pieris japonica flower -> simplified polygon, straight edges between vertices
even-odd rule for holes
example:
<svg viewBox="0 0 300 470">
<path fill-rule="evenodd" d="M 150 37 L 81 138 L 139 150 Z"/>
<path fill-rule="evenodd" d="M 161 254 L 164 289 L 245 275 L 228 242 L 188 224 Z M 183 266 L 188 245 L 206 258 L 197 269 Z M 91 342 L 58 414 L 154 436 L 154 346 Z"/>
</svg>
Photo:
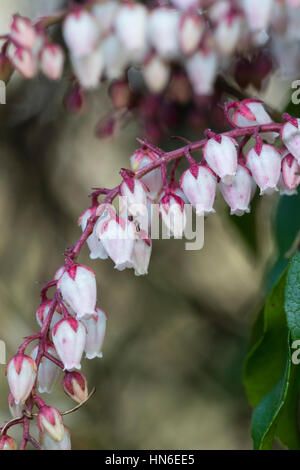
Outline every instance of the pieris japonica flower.
<svg viewBox="0 0 300 470">
<path fill-rule="evenodd" d="M 40 327 L 42 327 L 46 319 L 50 309 L 51 308 L 52 300 L 48 300 L 44 302 L 42 302 L 42 303 L 38 308 L 36 312 L 36 320 Z M 51 328 L 62 318 L 61 314 L 56 309 L 53 315 L 51 320 L 50 327 Z"/>
<path fill-rule="evenodd" d="M 21 47 L 13 48 L 12 52 L 10 52 L 10 60 L 13 65 L 25 78 L 29 79 L 33 78 L 36 74 L 37 70 L 37 64 L 35 59 L 31 51 Z"/>
<path fill-rule="evenodd" d="M 246 99 L 236 104 L 234 108 L 232 119 L 235 124 L 239 127 L 244 127 L 260 125 L 264 124 L 268 124 L 272 122 L 272 120 L 268 113 L 266 112 L 262 103 L 260 100 L 250 99 Z"/>
<path fill-rule="evenodd" d="M 278 184 L 278 187 L 280 195 L 284 195 L 291 196 L 297 194 L 297 190 L 295 189 L 289 189 L 284 182 L 283 178 L 282 173 L 281 173 Z"/>
<path fill-rule="evenodd" d="M 74 318 L 68 318 L 62 320 L 55 325 L 53 329 L 53 341 L 57 352 L 64 365 L 64 370 L 70 370 L 74 368 L 78 369 L 82 368 L 80 364 L 86 341 L 86 336 L 87 334 L 85 326 Z"/>
<path fill-rule="evenodd" d="M 237 104 L 234 108 L 232 118 L 233 122 L 239 127 L 246 127 L 259 125 L 268 124 L 272 123 L 272 119 L 266 111 L 261 101 L 254 99 L 246 99 Z M 268 132 L 264 133 L 261 133 L 261 137 L 265 139 L 270 143 L 273 143 L 278 134 L 274 132 Z"/>
<path fill-rule="evenodd" d="M 116 14 L 115 23 L 114 23 L 117 34 L 121 42 L 130 55 L 134 60 L 141 60 L 146 51 L 147 41 L 147 29 L 148 9 L 143 5 L 131 2 L 120 6 Z"/>
<path fill-rule="evenodd" d="M 160 201 L 160 212 L 164 223 L 168 229 L 171 235 L 172 235 L 176 238 L 181 238 L 183 234 L 186 224 L 186 220 L 185 205 L 183 200 L 173 192 L 170 192 L 164 195 L 163 195 Z"/>
<path fill-rule="evenodd" d="M 217 56 L 213 51 L 199 50 L 189 58 L 187 60 L 185 64 L 186 70 L 196 95 L 210 95 L 213 91 L 213 86 L 215 79 L 217 71 Z"/>
<path fill-rule="evenodd" d="M 68 14 L 63 24 L 63 36 L 66 43 L 71 52 L 72 56 L 79 57 L 89 55 L 97 45 L 99 34 L 97 23 L 94 17 L 86 10 L 78 8 L 72 13 Z"/>
<path fill-rule="evenodd" d="M 155 93 L 159 93 L 163 91 L 167 85 L 170 77 L 171 72 L 169 64 L 165 60 L 161 58 L 156 54 L 151 54 L 146 60 L 143 66 L 142 71 L 143 77 L 147 86 L 151 92 Z"/>
<path fill-rule="evenodd" d="M 297 160 L 300 165 L 300 131 L 299 127 L 300 123 L 300 119 L 294 118 L 285 123 L 281 131 L 281 137 L 285 145 L 289 151 Z"/>
<path fill-rule="evenodd" d="M 102 50 L 101 46 L 98 46 L 89 53 L 83 56 L 71 55 L 71 60 L 74 71 L 82 87 L 87 89 L 91 88 L 95 88 L 99 85 L 102 74 L 104 68 L 104 64 Z"/>
<path fill-rule="evenodd" d="M 290 153 L 283 158 L 281 165 L 282 172 L 282 176 L 285 186 L 290 190 L 295 190 L 300 184 L 300 165 L 294 157 Z"/>
<path fill-rule="evenodd" d="M 180 47 L 183 53 L 187 55 L 192 54 L 196 50 L 198 46 L 205 29 L 205 24 L 201 16 L 199 16 L 195 11 L 183 14 L 180 20 L 179 31 L 179 41 Z"/>
<path fill-rule="evenodd" d="M 148 189 L 143 182 L 135 178 L 124 175 L 124 179 L 120 187 L 120 196 L 121 194 L 123 204 L 125 204 L 128 209 L 128 213 L 133 216 L 144 215 L 146 211 L 147 201 L 147 197 Z"/>
<path fill-rule="evenodd" d="M 122 271 L 127 268 L 131 268 L 133 265 L 132 255 L 135 236 L 136 231 L 135 226 L 133 223 L 117 216 L 116 217 L 112 217 L 99 226 L 97 233 L 106 251 L 115 264 L 115 269 Z"/>
<path fill-rule="evenodd" d="M 126 68 L 129 63 L 129 56 L 124 49 L 119 39 L 116 35 L 112 34 L 103 40 L 101 45 L 101 49 L 103 57 L 104 71 L 106 77 L 110 80 L 118 79 L 122 77 Z"/>
<path fill-rule="evenodd" d="M 10 34 L 11 39 L 20 46 L 26 48 L 31 49 L 33 46 L 37 37 L 36 31 L 34 27 L 29 19 L 16 14 L 13 17 Z"/>
<path fill-rule="evenodd" d="M 96 357 L 103 358 L 102 347 L 104 340 L 105 335 L 107 318 L 105 313 L 99 308 L 96 308 L 96 313 L 88 319 L 83 321 L 86 327 L 87 331 L 87 335 L 85 349 L 85 354 L 88 359 L 92 359 Z"/>
<path fill-rule="evenodd" d="M 252 31 L 263 30 L 268 28 L 271 18 L 272 11 L 274 4 L 274 0 L 263 0 L 265 1 L 257 0 L 243 0 L 242 4 L 244 9 L 249 26 Z"/>
<path fill-rule="evenodd" d="M 102 223 L 109 214 L 106 210 L 99 218 L 98 222 L 95 225 L 94 229 L 92 233 L 87 240 L 87 244 L 90 250 L 90 259 L 107 259 L 108 256 L 104 248 L 102 243 L 97 235 L 97 229 L 98 225 Z M 79 225 L 81 225 L 82 231 L 84 231 L 87 225 L 88 219 L 93 216 L 94 216 L 96 212 L 96 208 L 89 208 L 81 216 L 78 221 Z M 111 210 L 113 210 L 113 206 L 111 206 Z"/>
<path fill-rule="evenodd" d="M 57 286 L 61 293 L 64 300 L 73 310 L 78 318 L 86 317 L 93 314 L 95 310 L 97 293 L 96 280 L 94 272 L 86 266 L 74 264 L 66 269 L 59 280 Z"/>
<path fill-rule="evenodd" d="M 277 186 L 280 177 L 281 163 L 281 158 L 279 152 L 273 147 L 267 144 L 263 144 L 255 147 L 250 150 L 247 155 L 247 166 L 250 170 L 256 183 L 260 189 L 260 194 L 270 194 L 278 190 Z"/>
<path fill-rule="evenodd" d="M 60 266 L 62 267 L 58 268 L 54 275 L 54 280 L 59 280 L 62 276 L 64 273 L 66 269 L 66 267 L 64 266 Z"/>
<path fill-rule="evenodd" d="M 148 236 L 147 233 L 141 230 L 136 236 L 134 243 L 132 256 L 133 262 L 133 266 L 136 276 L 139 276 L 148 274 L 148 270 L 152 249 L 152 244 L 151 240 Z"/>
<path fill-rule="evenodd" d="M 183 173 L 180 182 L 180 186 L 188 200 L 196 210 L 197 215 L 208 215 L 215 212 L 213 207 L 216 191 L 217 179 L 213 171 L 209 167 L 198 165 L 193 165 Z"/>
<path fill-rule="evenodd" d="M 59 367 L 53 362 L 47 358 L 43 357 L 40 362 L 38 370 L 37 379 L 38 389 L 40 393 L 52 393 L 54 387 L 58 379 L 60 372 Z M 58 357 L 55 348 L 49 343 L 46 347 L 46 351 L 50 354 L 55 358 L 58 359 Z M 39 346 L 40 345 L 36 345 L 33 349 L 31 353 L 31 357 L 36 360 L 38 352 Z"/>
<path fill-rule="evenodd" d="M 246 213 L 250 212 L 249 205 L 251 200 L 252 188 L 252 179 L 250 171 L 244 166 L 238 163 L 237 171 L 231 183 L 227 184 L 221 181 L 219 185 L 220 190 L 226 202 L 229 206 L 231 210 L 231 215 L 242 216 L 246 211 Z"/>
<path fill-rule="evenodd" d="M 131 167 L 134 172 L 140 170 L 151 163 L 155 162 L 159 157 L 155 152 L 149 149 L 141 148 L 136 150 L 130 158 Z M 141 178 L 141 180 L 149 190 L 149 196 L 154 199 L 162 187 L 163 182 L 162 181 L 161 169 L 158 167 L 147 174 Z"/>
<path fill-rule="evenodd" d="M 178 56 L 179 49 L 178 38 L 178 30 L 180 18 L 178 11 L 170 8 L 160 7 L 162 8 L 156 8 L 149 14 L 148 28 L 149 38 L 151 43 L 161 57 L 167 59 L 172 59 Z"/>
<path fill-rule="evenodd" d="M 71 446 L 70 431 L 65 425 L 64 427 L 64 431 L 62 439 L 59 441 L 52 439 L 48 433 L 41 433 L 40 438 L 40 442 L 44 450 L 71 450 Z"/>
<path fill-rule="evenodd" d="M 86 378 L 80 373 L 76 371 L 68 372 L 65 375 L 62 383 L 65 393 L 70 397 L 77 403 L 81 403 L 87 400 L 88 396 L 88 390 Z"/>
<path fill-rule="evenodd" d="M 97 4 L 92 7 L 92 14 L 96 20 L 102 36 L 107 35 L 111 30 L 113 26 L 116 16 L 116 14 L 120 6 L 119 2 L 114 0 L 110 0 L 102 4 Z"/>
<path fill-rule="evenodd" d="M 214 34 L 215 39 L 219 50 L 225 55 L 231 55 L 236 48 L 241 34 L 242 26 L 241 16 L 230 12 L 223 18 L 219 21 L 216 27 Z"/>
<path fill-rule="evenodd" d="M 15 440 L 9 436 L 7 435 L 3 435 L 0 439 L 0 450 L 17 450 L 17 446 Z"/>
<path fill-rule="evenodd" d="M 6 369 L 6 373 L 10 389 L 11 392 L 17 405 L 25 402 L 30 394 L 32 390 L 36 378 L 37 372 L 37 367 L 35 361 L 30 357 L 26 355 L 22 354 L 16 354 L 8 363 Z"/>
<path fill-rule="evenodd" d="M 42 71 L 49 79 L 54 80 L 59 80 L 62 76 L 64 61 L 64 53 L 62 49 L 59 45 L 55 44 L 46 44 L 42 49 L 40 53 L 40 66 Z"/>
<path fill-rule="evenodd" d="M 236 142 L 232 139 L 226 136 L 217 136 L 208 140 L 204 148 L 203 153 L 205 159 L 209 166 L 221 179 L 225 183 L 230 183 L 237 170 L 237 157 Z"/>
<path fill-rule="evenodd" d="M 24 403 L 22 403 L 16 404 L 14 397 L 11 392 L 10 392 L 8 396 L 8 400 L 9 408 L 11 414 L 13 418 L 17 418 L 22 417 L 25 407 Z"/>
<path fill-rule="evenodd" d="M 62 417 L 58 410 L 56 408 L 48 406 L 43 406 L 39 411 L 37 419 L 37 424 L 39 428 L 41 433 L 45 433 L 49 435 L 53 440 L 59 442 L 63 439 L 64 433 L 64 427 Z"/>
</svg>

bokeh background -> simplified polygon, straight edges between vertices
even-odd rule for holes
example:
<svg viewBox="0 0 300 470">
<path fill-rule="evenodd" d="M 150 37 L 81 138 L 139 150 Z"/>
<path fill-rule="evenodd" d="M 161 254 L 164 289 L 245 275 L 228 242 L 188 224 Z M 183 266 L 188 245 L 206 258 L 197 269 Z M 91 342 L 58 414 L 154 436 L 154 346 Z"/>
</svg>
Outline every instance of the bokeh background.
<svg viewBox="0 0 300 470">
<path fill-rule="evenodd" d="M 220 197 L 216 201 L 217 214 L 205 220 L 205 246 L 200 252 L 184 251 L 184 241 L 154 241 L 149 276 L 137 279 L 131 271 L 117 272 L 110 261 L 90 261 L 86 247 L 79 261 L 95 270 L 98 282 L 99 306 L 107 312 L 109 319 L 103 359 L 83 362 L 83 369 L 91 387 L 95 385 L 98 391 L 85 408 L 65 418 L 72 431 L 72 441 L 74 449 L 251 449 L 250 428 L 251 413 L 242 384 L 242 365 L 247 349 L 249 330 L 264 299 L 265 274 L 276 256 L 271 226 L 278 199 L 277 195 L 263 198 L 256 205 L 254 230 L 245 225 L 250 245 L 237 226 Z M 137 145 L 138 123 L 132 122 L 114 138 L 100 141 L 94 137 L 93 130 L 98 119 L 106 113 L 110 106 L 105 89 L 90 94 L 85 110 L 77 115 L 67 114 L 62 105 L 66 84 L 52 84 L 40 77 L 27 83 L 15 74 L 7 89 L 7 105 L 0 105 L 0 306 L 0 338 L 7 343 L 7 357 L 12 355 L 23 337 L 39 329 L 35 321 L 35 311 L 39 302 L 40 281 L 50 280 L 63 261 L 63 251 L 81 235 L 76 220 L 89 204 L 87 196 L 93 186 L 115 186 L 119 181 L 118 168 L 128 166 L 129 157 Z M 0 7 L 0 33 L 7 32 L 11 14 L 18 11 L 33 18 L 63 4 L 59 1 L 15 0 L 2 0 Z M 288 83 L 278 82 L 275 76 L 265 93 L 268 103 L 281 110 L 290 92 Z M 5 368 L 0 365 L 0 422 L 9 419 L 7 404 L 8 388 L 4 374 Z M 57 385 L 56 392 L 46 399 L 62 411 L 74 406 Z M 176 142 L 165 141 L 166 147 L 176 146 Z"/>
</svg>

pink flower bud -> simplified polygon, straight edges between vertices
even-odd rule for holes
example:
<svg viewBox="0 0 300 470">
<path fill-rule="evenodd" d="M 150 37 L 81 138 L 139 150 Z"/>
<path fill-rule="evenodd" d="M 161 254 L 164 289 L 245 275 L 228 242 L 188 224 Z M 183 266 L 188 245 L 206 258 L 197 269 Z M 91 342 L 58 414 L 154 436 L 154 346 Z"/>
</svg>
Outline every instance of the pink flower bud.
<svg viewBox="0 0 300 470">
<path fill-rule="evenodd" d="M 216 136 L 216 138 L 212 138 L 208 140 L 204 148 L 203 153 L 205 159 L 207 163 L 210 167 L 221 179 L 225 183 L 230 183 L 237 170 L 237 151 L 235 145 L 237 144 L 232 139 L 226 136 Z"/>
<path fill-rule="evenodd" d="M 126 175 L 120 187 L 120 194 L 122 197 L 122 201 L 128 209 L 128 214 L 135 216 L 142 215 L 146 212 L 148 188 L 146 187 L 144 183 L 132 177 L 129 177 Z"/>
<path fill-rule="evenodd" d="M 72 372 L 67 372 L 65 375 L 62 383 L 65 393 L 71 397 L 76 403 L 81 403 L 87 400 L 88 396 L 88 390 L 86 378 L 79 372 L 74 371 Z"/>
<path fill-rule="evenodd" d="M 146 60 L 142 70 L 143 77 L 147 86 L 152 93 L 159 93 L 163 91 L 167 85 L 169 80 L 171 71 L 168 63 L 162 59 L 156 54 L 151 54 L 147 60 Z"/>
<path fill-rule="evenodd" d="M 52 302 L 52 300 L 48 300 L 44 302 L 38 307 L 38 308 L 36 312 L 36 320 L 40 327 L 42 327 L 46 319 L 50 309 Z M 50 324 L 50 328 L 54 328 L 53 327 L 62 317 L 60 313 L 56 310 L 55 310 Z"/>
<path fill-rule="evenodd" d="M 186 223 L 186 218 L 184 201 L 172 191 L 163 195 L 160 201 L 160 211 L 163 221 L 170 233 L 172 235 L 176 238 L 182 238 Z"/>
<path fill-rule="evenodd" d="M 64 431 L 62 439 L 58 442 L 57 440 L 52 439 L 49 434 L 45 433 L 41 433 L 40 438 L 40 442 L 44 450 L 71 450 L 70 430 L 65 426 L 64 427 Z"/>
<path fill-rule="evenodd" d="M 281 137 L 285 145 L 291 154 L 295 157 L 300 165 L 300 131 L 299 127 L 300 123 L 300 119 L 294 119 L 286 122 L 282 128 L 281 133 Z"/>
<path fill-rule="evenodd" d="M 247 166 L 250 170 L 256 183 L 260 188 L 260 194 L 270 194 L 278 190 L 277 186 L 280 177 L 281 163 L 281 158 L 279 153 L 273 146 L 264 143 L 261 148 L 254 147 L 247 153 Z"/>
<path fill-rule="evenodd" d="M 109 90 L 109 94 L 111 101 L 113 105 L 116 110 L 127 108 L 127 109 L 131 107 L 132 103 L 133 94 L 131 90 L 127 79 L 123 78 L 123 79 L 116 80 L 110 84 Z"/>
<path fill-rule="evenodd" d="M 83 108 L 85 103 L 85 96 L 83 91 L 81 87 L 77 84 L 69 90 L 66 95 L 64 99 L 64 104 L 66 108 L 69 112 L 76 113 L 80 112 Z"/>
<path fill-rule="evenodd" d="M 272 123 L 272 120 L 268 113 L 265 110 L 263 105 L 260 100 L 250 99 L 246 99 L 237 104 L 234 110 L 232 117 L 233 122 L 239 127 L 243 127 L 254 126 Z M 265 133 L 261 133 L 261 137 L 267 140 L 269 143 L 273 143 L 278 134 L 274 132 L 269 132 Z"/>
<path fill-rule="evenodd" d="M 180 22 L 179 29 L 179 41 L 180 47 L 183 53 L 187 55 L 192 54 L 197 48 L 204 32 L 205 24 L 201 16 L 199 16 L 196 12 L 192 11 L 193 12 L 188 12 L 182 15 Z"/>
<path fill-rule="evenodd" d="M 62 76 L 64 61 L 64 53 L 62 49 L 59 45 L 55 44 L 46 44 L 43 48 L 40 54 L 40 65 L 41 69 L 46 76 L 52 80 L 59 80 Z"/>
<path fill-rule="evenodd" d="M 217 57 L 214 52 L 206 51 L 199 51 L 187 59 L 185 66 L 187 73 L 193 87 L 194 91 L 196 95 L 211 95 L 213 91 L 213 87 L 217 71 Z"/>
<path fill-rule="evenodd" d="M 67 15 L 67 16 L 63 24 L 63 37 L 73 56 L 80 57 L 88 55 L 92 52 L 97 43 L 99 36 L 98 26 L 93 16 L 86 10 L 78 8 L 77 10 Z"/>
<path fill-rule="evenodd" d="M 143 5 L 131 2 L 127 4 L 121 5 L 117 12 L 115 20 L 115 27 L 117 35 L 118 36 L 123 47 L 135 58 L 140 59 L 146 51 L 147 29 L 148 9 Z"/>
<path fill-rule="evenodd" d="M 80 322 L 73 318 L 69 318 L 62 320 L 53 327 L 53 341 L 57 352 L 64 365 L 64 370 L 70 370 L 74 368 L 78 369 L 82 368 L 80 364 L 86 341 L 86 335 L 87 335 L 85 326 Z"/>
<path fill-rule="evenodd" d="M 140 148 L 134 152 L 134 154 L 130 157 L 131 169 L 135 172 L 156 161 L 160 158 L 156 153 L 149 149 L 144 148 Z M 160 168 L 156 168 L 141 178 L 141 180 L 146 186 L 149 190 L 149 196 L 155 199 L 162 186 L 162 177 Z"/>
<path fill-rule="evenodd" d="M 186 197 L 196 210 L 197 215 L 208 215 L 215 212 L 213 206 L 215 198 L 217 181 L 215 175 L 211 169 L 207 167 L 198 165 L 194 165 L 184 172 L 180 181 L 180 185 Z"/>
<path fill-rule="evenodd" d="M 135 276 L 148 275 L 148 270 L 152 249 L 152 244 L 151 240 L 144 231 L 140 231 L 137 236 L 134 242 L 133 253 L 132 257 L 133 261 L 133 267 L 135 271 Z"/>
<path fill-rule="evenodd" d="M 179 47 L 178 40 L 178 30 L 180 18 L 177 10 L 169 8 L 162 7 L 156 8 L 150 13 L 148 24 L 149 37 L 153 46 L 161 57 L 167 59 L 172 59 L 178 56 Z"/>
<path fill-rule="evenodd" d="M 25 407 L 24 403 L 17 404 L 16 405 L 15 400 L 11 392 L 10 392 L 8 396 L 8 400 L 9 408 L 11 414 L 13 418 L 18 418 L 22 417 Z"/>
<path fill-rule="evenodd" d="M 58 379 L 60 372 L 59 367 L 53 362 L 47 358 L 43 356 L 39 365 L 37 379 L 38 389 L 40 393 L 52 393 L 54 387 Z M 55 348 L 48 344 L 46 349 L 48 353 L 52 355 L 54 358 L 58 359 L 58 357 Z M 36 345 L 33 349 L 31 353 L 31 357 L 36 360 L 38 352 L 39 346 L 40 345 Z"/>
<path fill-rule="evenodd" d="M 93 271 L 85 266 L 75 264 L 67 268 L 59 280 L 57 286 L 61 293 L 63 298 L 76 314 L 78 318 L 81 318 L 93 314 L 95 310 L 97 292 L 96 279 Z"/>
<path fill-rule="evenodd" d="M 232 118 L 233 122 L 239 127 L 243 127 L 254 126 L 272 123 L 272 120 L 268 113 L 265 110 L 263 105 L 261 101 L 253 99 L 246 99 L 237 104 L 234 110 Z"/>
<path fill-rule="evenodd" d="M 296 159 L 290 154 L 288 154 L 283 158 L 282 163 L 282 176 L 284 183 L 289 190 L 293 190 L 297 188 L 300 184 L 300 166 Z"/>
<path fill-rule="evenodd" d="M 48 406 L 43 406 L 39 411 L 37 419 L 37 424 L 41 432 L 42 433 L 46 433 L 55 441 L 59 442 L 63 439 L 64 433 L 64 427 L 62 417 L 58 410 L 56 408 Z"/>
<path fill-rule="evenodd" d="M 37 70 L 37 65 L 32 52 L 24 48 L 18 47 L 12 53 L 10 58 L 13 65 L 25 78 L 29 79 L 33 78 L 36 74 Z"/>
<path fill-rule="evenodd" d="M 221 181 L 219 185 L 220 190 L 225 200 L 231 209 L 231 215 L 242 216 L 245 212 L 250 213 L 249 204 L 251 200 L 252 188 L 252 179 L 250 171 L 247 168 L 238 163 L 237 172 L 233 179 L 231 183 L 227 184 Z"/>
<path fill-rule="evenodd" d="M 102 347 L 104 340 L 105 335 L 107 318 L 105 313 L 99 308 L 96 308 L 96 313 L 88 319 L 83 321 L 86 327 L 87 331 L 87 336 L 85 348 L 86 357 L 89 359 L 92 359 L 96 357 L 103 358 Z"/>
<path fill-rule="evenodd" d="M 264 0 L 263 2 L 260 0 L 243 0 L 242 4 L 244 9 L 249 26 L 252 31 L 263 30 L 268 28 L 271 18 L 272 11 L 274 6 L 274 0 Z"/>
<path fill-rule="evenodd" d="M 34 27 L 29 19 L 16 14 L 13 17 L 10 36 L 12 40 L 20 46 L 26 48 L 31 49 L 33 46 L 37 36 L 36 32 Z"/>
<path fill-rule="evenodd" d="M 34 360 L 28 356 L 23 354 L 18 354 L 11 358 L 7 365 L 6 369 L 6 373 L 10 389 L 13 396 L 17 405 L 25 402 L 30 394 L 34 384 L 36 378 L 37 372 L 37 368 L 36 364 Z"/>
<path fill-rule="evenodd" d="M 110 258 L 115 262 L 115 269 L 122 271 L 127 268 L 131 268 L 133 265 L 132 254 L 136 230 L 134 224 L 122 218 L 116 217 L 112 217 L 98 228 L 97 234 Z"/>
<path fill-rule="evenodd" d="M 0 450 L 17 450 L 17 446 L 15 440 L 9 436 L 7 435 L 5 435 L 1 437 L 0 442 Z"/>
<path fill-rule="evenodd" d="M 83 88 L 87 89 L 91 88 L 95 88 L 99 85 L 103 70 L 103 57 L 102 52 L 99 46 L 88 54 L 83 56 L 71 55 L 71 60 L 72 64 L 75 74 Z"/>
<path fill-rule="evenodd" d="M 102 243 L 97 236 L 97 226 L 102 223 L 109 216 L 107 212 L 99 217 L 98 221 L 95 225 L 94 229 L 92 233 L 87 240 L 87 244 L 90 250 L 90 259 L 107 259 L 108 256 L 104 248 Z M 78 224 L 81 225 L 82 231 L 86 230 L 87 223 L 89 218 L 95 215 L 96 208 L 91 208 L 86 210 L 79 219 Z"/>
</svg>

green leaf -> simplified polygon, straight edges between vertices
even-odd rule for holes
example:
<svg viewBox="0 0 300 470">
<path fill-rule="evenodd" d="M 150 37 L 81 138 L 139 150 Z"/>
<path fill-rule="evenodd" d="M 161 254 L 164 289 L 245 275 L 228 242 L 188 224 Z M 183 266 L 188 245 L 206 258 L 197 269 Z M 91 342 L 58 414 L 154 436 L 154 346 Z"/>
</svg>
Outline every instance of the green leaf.
<svg viewBox="0 0 300 470">
<path fill-rule="evenodd" d="M 286 290 L 285 309 L 287 316 L 287 320 L 288 326 L 291 332 L 292 339 L 295 340 L 300 339 L 300 252 L 297 252 L 293 257 L 290 262 L 287 277 L 286 286 Z"/>
<path fill-rule="evenodd" d="M 286 273 L 284 273 L 273 289 L 267 300 L 263 315 L 263 329 L 260 328 L 261 334 L 259 339 L 257 331 L 255 335 L 257 341 L 250 351 L 246 359 L 244 367 L 243 380 L 249 401 L 252 406 L 256 406 L 262 399 L 275 385 L 279 381 L 284 369 L 286 361 L 286 339 L 288 333 L 284 309 L 284 300 Z"/>
<path fill-rule="evenodd" d="M 254 445 L 254 449 L 258 450 L 267 449 L 272 449 L 273 443 L 276 433 L 276 429 L 278 425 L 280 414 L 284 407 L 286 402 L 289 390 L 292 365 L 290 351 L 288 355 L 283 375 L 276 385 L 272 389 L 263 399 L 258 405 L 254 411 L 251 429 L 251 433 Z M 289 334 L 286 339 L 287 351 L 289 351 Z"/>
<path fill-rule="evenodd" d="M 278 251 L 278 258 L 275 264 L 272 268 L 268 276 L 268 290 L 270 290 L 288 264 L 288 259 L 286 255 L 291 248 L 300 230 L 300 219 L 299 215 L 300 211 L 300 190 L 298 190 L 298 194 L 293 196 L 282 196 L 279 201 L 274 222 L 274 230 L 276 243 Z"/>
</svg>

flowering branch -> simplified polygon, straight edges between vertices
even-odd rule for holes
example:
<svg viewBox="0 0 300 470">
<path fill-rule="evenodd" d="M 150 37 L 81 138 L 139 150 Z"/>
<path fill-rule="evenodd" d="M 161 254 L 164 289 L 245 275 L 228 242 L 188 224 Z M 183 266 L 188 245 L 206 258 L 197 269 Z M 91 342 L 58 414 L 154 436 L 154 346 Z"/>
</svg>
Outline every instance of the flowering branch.
<svg viewBox="0 0 300 470">
<path fill-rule="evenodd" d="M 189 201 L 199 215 L 207 215 L 214 211 L 213 206 L 217 185 L 233 214 L 240 215 L 248 211 L 254 187 L 259 186 L 261 194 L 275 192 L 279 183 L 282 192 L 290 194 L 300 185 L 299 166 L 300 121 L 284 114 L 284 123 L 265 122 L 266 116 L 261 102 L 257 100 L 245 100 L 241 102 L 228 103 L 224 112 L 233 129 L 217 135 L 210 130 L 205 131 L 205 138 L 195 142 L 185 141 L 185 145 L 167 153 L 147 141 L 138 139 L 142 146 L 131 157 L 132 170 L 121 169 L 122 182 L 112 189 L 98 188 L 91 194 L 92 206 L 78 219 L 83 231 L 76 243 L 65 251 L 65 264 L 59 268 L 54 278 L 41 289 L 41 303 L 37 311 L 37 320 L 41 327 L 40 332 L 27 337 L 7 366 L 7 375 L 11 393 L 9 399 L 10 409 L 14 418 L 1 429 L 0 448 L 16 448 L 15 441 L 6 433 L 10 428 L 19 424 L 23 425 L 23 438 L 19 449 L 25 449 L 29 441 L 35 448 L 53 449 L 70 448 L 70 435 L 63 423 L 62 416 L 77 410 L 94 394 L 95 389 L 88 393 L 86 378 L 72 369 L 79 368 L 84 350 L 87 358 L 102 357 L 101 351 L 106 327 L 106 314 L 96 306 L 96 282 L 94 273 L 89 268 L 76 263 L 82 248 L 87 242 L 93 258 L 111 258 L 119 270 L 134 267 L 136 275 L 146 274 L 151 254 L 151 241 L 141 215 L 148 202 L 152 204 L 158 201 L 162 219 L 174 236 L 182 236 L 185 225 L 184 212 L 185 202 Z M 66 370 L 63 382 L 63 390 L 79 404 L 67 412 L 61 413 L 55 408 L 47 405 L 36 392 L 51 391 L 61 369 Z M 178 185 L 175 174 L 181 157 L 186 157 L 190 166 L 183 174 Z M 40 433 L 40 443 L 36 442 L 30 434 L 30 420 L 36 417 Z M 111 203 L 118 195 L 123 202 L 118 216 Z M 273 141 L 280 136 L 283 146 L 278 149 L 264 141 Z M 197 150 L 202 150 L 203 157 L 198 163 L 190 154 Z M 256 143 L 244 157 L 244 148 L 252 137 Z M 33 341 L 38 342 L 29 356 L 24 353 Z M 167 164 L 173 163 L 168 182 Z M 48 290 L 54 288 L 52 298 L 48 299 Z M 174 218 L 168 216 L 172 208 Z M 237 151 L 237 139 L 241 139 Z M 249 124 L 243 127 L 246 118 Z M 38 413 L 32 412 L 36 406 Z"/>
</svg>

